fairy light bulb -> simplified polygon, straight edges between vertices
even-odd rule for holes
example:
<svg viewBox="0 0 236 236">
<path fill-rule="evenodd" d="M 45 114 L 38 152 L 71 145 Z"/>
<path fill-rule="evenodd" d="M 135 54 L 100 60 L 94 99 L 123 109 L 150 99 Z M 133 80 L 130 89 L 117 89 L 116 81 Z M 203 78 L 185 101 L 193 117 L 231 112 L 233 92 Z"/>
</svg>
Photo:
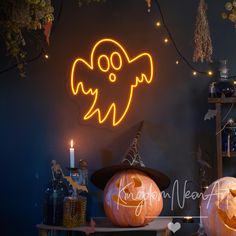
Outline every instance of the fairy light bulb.
<svg viewBox="0 0 236 236">
<path fill-rule="evenodd" d="M 157 21 L 156 24 L 157 27 L 160 27 L 161 26 L 161 22 L 159 21 Z"/>
<path fill-rule="evenodd" d="M 169 41 L 169 40 L 166 36 L 166 38 L 164 38 L 164 42 L 166 45 Z"/>
<path fill-rule="evenodd" d="M 236 85 L 236 81 L 232 82 L 235 84 L 233 85 Z"/>
<path fill-rule="evenodd" d="M 44 54 L 44 58 L 47 59 L 49 59 L 49 55 L 48 54 Z"/>
<path fill-rule="evenodd" d="M 212 76 L 213 75 L 213 71 L 209 70 L 208 70 L 207 74 L 209 75 L 207 76 Z"/>
<path fill-rule="evenodd" d="M 234 123 L 234 122 L 233 118 L 229 118 L 227 122 L 228 124 L 233 125 Z"/>
<path fill-rule="evenodd" d="M 192 72 L 193 76 L 196 76 L 198 74 L 196 73 L 198 72 L 194 71 Z"/>
<path fill-rule="evenodd" d="M 177 66 L 179 64 L 179 60 L 176 60 L 175 64 L 176 63 Z"/>
</svg>

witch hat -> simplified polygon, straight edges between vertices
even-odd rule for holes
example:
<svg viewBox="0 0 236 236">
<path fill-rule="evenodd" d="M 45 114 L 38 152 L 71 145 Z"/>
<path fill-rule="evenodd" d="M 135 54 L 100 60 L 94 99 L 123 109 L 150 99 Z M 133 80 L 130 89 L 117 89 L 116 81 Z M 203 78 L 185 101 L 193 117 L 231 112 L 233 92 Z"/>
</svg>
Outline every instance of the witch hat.
<svg viewBox="0 0 236 236">
<path fill-rule="evenodd" d="M 115 165 L 107 167 L 105 167 L 97 171 L 91 176 L 91 180 L 94 185 L 99 188 L 103 190 L 104 190 L 105 187 L 107 183 L 115 173 L 122 171 L 131 169 L 135 169 L 143 172 L 153 179 L 153 180 L 158 186 L 160 190 L 164 190 L 165 189 L 169 186 L 170 182 L 169 177 L 168 177 L 164 174 L 156 170 L 149 168 L 145 166 L 139 153 L 138 148 L 140 138 L 144 122 L 145 121 L 142 121 L 139 128 L 137 133 L 132 143 L 126 153 L 123 159 L 119 165 Z"/>
</svg>

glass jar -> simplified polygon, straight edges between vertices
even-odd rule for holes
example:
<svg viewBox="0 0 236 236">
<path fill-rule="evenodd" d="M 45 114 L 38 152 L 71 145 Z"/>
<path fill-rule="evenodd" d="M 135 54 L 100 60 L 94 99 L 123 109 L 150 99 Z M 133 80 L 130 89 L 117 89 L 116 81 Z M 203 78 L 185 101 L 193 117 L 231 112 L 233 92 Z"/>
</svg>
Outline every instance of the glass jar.
<svg viewBox="0 0 236 236">
<path fill-rule="evenodd" d="M 223 93 L 225 96 L 226 97 L 232 97 L 234 94 L 235 90 L 233 81 L 232 81 L 228 79 L 220 79 L 220 81 L 216 82 L 215 85 L 215 91 L 216 97 L 221 97 Z"/>
<path fill-rule="evenodd" d="M 86 221 L 86 206 L 87 202 L 86 198 L 85 198 L 81 196 L 69 196 L 71 197 L 66 197 L 64 200 L 63 219 L 63 226 L 69 228 L 76 227 L 80 226 L 85 225 Z"/>
<path fill-rule="evenodd" d="M 79 212 L 78 208 L 79 208 L 78 204 L 78 200 L 77 197 L 74 197 L 70 196 L 72 197 L 67 197 L 64 199 L 63 216 L 63 226 L 66 227 L 70 228 L 74 227 L 78 227 L 79 225 Z"/>
<path fill-rule="evenodd" d="M 235 152 L 236 150 L 236 128 L 235 124 L 231 124 L 233 125 L 227 125 L 223 131 L 222 132 L 222 150 L 223 152 L 227 152 L 230 156 L 230 152 Z"/>
<path fill-rule="evenodd" d="M 219 63 L 218 72 L 219 70 L 219 81 L 215 83 L 215 89 L 216 95 L 217 97 L 221 97 L 223 93 L 225 96 L 226 97 L 231 97 L 233 96 L 235 91 L 234 84 L 232 80 L 228 79 L 228 74 L 229 70 L 227 67 L 227 60 L 220 60 Z"/>
</svg>

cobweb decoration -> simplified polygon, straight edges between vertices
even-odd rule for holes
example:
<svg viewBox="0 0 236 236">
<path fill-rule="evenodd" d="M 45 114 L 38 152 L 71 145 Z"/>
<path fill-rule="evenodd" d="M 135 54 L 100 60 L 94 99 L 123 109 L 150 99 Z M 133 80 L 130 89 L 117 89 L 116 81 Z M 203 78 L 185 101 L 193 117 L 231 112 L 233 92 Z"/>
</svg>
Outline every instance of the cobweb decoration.
<svg viewBox="0 0 236 236">
<path fill-rule="evenodd" d="M 142 121 L 138 131 L 133 141 L 124 157 L 122 161 L 123 164 L 128 164 L 132 166 L 138 166 L 145 167 L 145 166 L 140 155 L 138 150 L 139 148 L 139 140 L 140 138 L 143 125 L 143 121 Z"/>
<path fill-rule="evenodd" d="M 200 0 L 198 8 L 198 11 L 196 21 L 196 26 L 194 34 L 194 46 L 193 61 L 196 62 L 201 61 L 199 62 L 204 62 L 204 60 L 207 62 L 212 62 L 212 52 L 213 54 L 212 39 L 211 41 L 209 26 L 206 11 L 207 13 L 207 5 L 204 0 Z"/>
</svg>

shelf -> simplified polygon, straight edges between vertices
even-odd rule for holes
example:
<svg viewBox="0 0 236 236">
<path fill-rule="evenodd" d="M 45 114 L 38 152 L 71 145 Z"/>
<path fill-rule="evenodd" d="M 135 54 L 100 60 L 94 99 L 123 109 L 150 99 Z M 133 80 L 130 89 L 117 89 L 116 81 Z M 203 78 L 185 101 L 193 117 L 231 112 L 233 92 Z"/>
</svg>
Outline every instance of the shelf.
<svg viewBox="0 0 236 236">
<path fill-rule="evenodd" d="M 208 99 L 208 103 L 211 104 L 215 104 L 216 114 L 215 125 L 216 123 L 216 130 L 221 130 L 222 128 L 222 109 L 225 107 L 222 105 L 232 104 L 236 103 L 236 96 L 234 97 L 225 97 L 223 93 L 222 96 L 218 98 L 213 98 L 209 97 Z M 230 157 L 227 156 L 227 152 L 223 152 L 222 149 L 222 136 L 220 135 L 216 135 L 216 160 L 216 164 L 217 172 L 216 179 L 223 177 L 224 160 L 225 160 L 236 157 L 236 151 L 230 152 Z"/>
<path fill-rule="evenodd" d="M 230 157 L 227 156 L 227 152 L 222 152 L 222 156 L 225 157 L 231 158 L 232 157 L 236 157 L 236 152 L 232 152 L 230 153 Z"/>
<path fill-rule="evenodd" d="M 225 103 L 223 104 L 232 103 L 236 103 L 236 97 L 223 97 L 219 98 L 208 98 L 208 103 Z"/>
<path fill-rule="evenodd" d="M 117 227 L 113 225 L 112 224 L 107 218 L 102 217 L 96 218 L 96 217 L 92 220 L 94 220 L 96 224 L 96 228 L 91 228 L 89 222 L 86 226 L 82 226 L 73 228 L 67 228 L 60 226 L 53 226 L 42 224 L 37 224 L 36 227 L 38 228 L 40 236 L 44 236 L 48 235 L 49 232 L 65 231 L 86 232 L 91 229 L 90 233 L 94 233 L 99 232 L 102 236 L 103 234 L 101 233 L 115 232 L 119 232 L 140 231 L 155 231 L 157 236 L 158 235 L 169 235 L 168 224 L 172 221 L 172 217 L 162 217 L 154 219 L 153 221 L 146 225 L 142 227 Z"/>
</svg>

